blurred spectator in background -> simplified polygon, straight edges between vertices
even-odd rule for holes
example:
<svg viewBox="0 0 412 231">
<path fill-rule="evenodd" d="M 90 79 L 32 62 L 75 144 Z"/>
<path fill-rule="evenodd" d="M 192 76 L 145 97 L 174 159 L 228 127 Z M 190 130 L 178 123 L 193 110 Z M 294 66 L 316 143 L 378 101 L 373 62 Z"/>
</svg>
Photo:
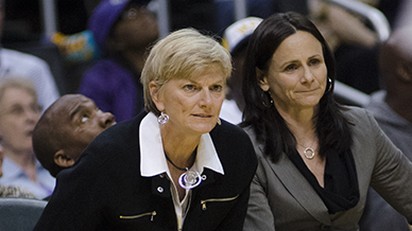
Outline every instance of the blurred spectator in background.
<svg viewBox="0 0 412 231">
<path fill-rule="evenodd" d="M 353 14 L 346 9 L 334 4 L 319 0 L 308 0 L 309 14 L 326 39 L 334 54 L 337 63 L 336 78 L 340 81 L 365 93 L 371 93 L 380 89 L 379 83 L 377 58 L 380 41 L 375 31 L 371 28 L 370 23 L 360 16 Z M 390 28 L 394 23 L 397 15 L 399 11 L 399 7 L 403 0 L 360 0 L 354 2 L 359 2 L 381 11 L 389 23 Z"/>
<path fill-rule="evenodd" d="M 105 111 L 113 113 L 119 122 L 131 118 L 143 109 L 143 95 L 142 86 L 140 82 L 140 76 L 141 72 L 148 47 L 158 39 L 159 35 L 157 20 L 154 14 L 148 10 L 145 5 L 150 1 L 144 0 L 120 0 L 118 1 L 101 1 L 94 11 L 89 20 L 89 28 L 92 32 L 96 43 L 99 46 L 104 58 L 95 63 L 90 69 L 86 70 L 80 84 L 79 92 L 95 101 L 98 107 Z"/>
<path fill-rule="evenodd" d="M 267 18 L 272 14 L 276 12 L 282 12 L 293 11 L 298 12 L 305 15 L 308 13 L 307 0 L 292 0 L 294 1 L 286 0 L 245 0 L 246 8 L 246 15 L 254 17 Z M 214 0 L 215 6 L 216 16 L 215 18 L 217 31 L 220 35 L 225 29 L 236 21 L 236 16 L 235 14 L 236 10 L 235 4 L 240 4 L 235 0 Z"/>
<path fill-rule="evenodd" d="M 325 37 L 331 49 L 334 53 L 337 62 L 336 71 L 336 78 L 342 82 L 359 90 L 365 93 L 370 93 L 379 89 L 379 85 L 377 65 L 377 47 L 379 40 L 376 34 L 372 29 L 368 27 L 364 20 L 360 17 L 351 13 L 345 9 L 339 6 L 319 0 L 309 0 L 310 16 Z M 372 7 L 373 2 L 366 0 L 360 2 L 369 3 Z"/>
<path fill-rule="evenodd" d="M 373 114 L 382 129 L 385 133 L 400 150 L 412 161 L 412 151 L 411 147 L 412 141 L 412 44 L 412 27 L 396 29 L 387 42 L 383 44 L 380 50 L 379 60 L 380 72 L 384 89 L 372 95 L 371 102 L 367 107 Z M 398 231 L 409 230 L 406 219 L 402 216 L 371 188 L 369 191 L 367 203 L 365 207 L 365 212 L 360 222 L 361 231 L 381 231 L 394 230 Z"/>
<path fill-rule="evenodd" d="M 20 76 L 28 79 L 32 82 L 35 87 L 38 94 L 40 104 L 44 107 L 48 107 L 54 100 L 58 98 L 59 92 L 54 79 L 51 73 L 50 68 L 47 63 L 43 60 L 35 56 L 13 50 L 2 48 L 0 45 L 0 79 L 6 76 Z M 4 0 L 0 0 L 0 38 L 2 37 L 3 25 L 5 15 L 4 14 Z"/>
<path fill-rule="evenodd" d="M 239 124 L 242 120 L 242 112 L 244 108 L 244 104 L 243 95 L 241 89 L 243 75 L 242 77 L 243 72 L 242 68 L 244 64 L 246 56 L 246 50 L 250 36 L 262 20 L 261 18 L 255 17 L 248 17 L 237 21 L 231 25 L 224 31 L 222 45 L 232 54 L 233 68 L 232 74 L 228 81 L 228 91 L 225 99 L 222 105 L 220 116 L 223 119 L 234 124 Z"/>
<path fill-rule="evenodd" d="M 30 81 L 13 76 L 5 79 L 2 79 L 0 83 L 0 139 L 5 155 L 3 163 L 3 175 L 0 179 L 0 185 L 13 185 L 32 193 L 39 199 L 41 199 L 51 194 L 54 188 L 55 180 L 40 164 L 36 159 L 32 147 L 32 134 L 34 127 L 40 116 L 41 109 L 38 103 L 36 91 Z"/>
<path fill-rule="evenodd" d="M 17 187 L 13 186 L 9 186 L 1 185 L 0 183 L 0 198 L 5 197 L 12 197 L 35 198 L 34 195 L 28 192 L 26 192 Z M 0 145 L 0 177 L 3 175 L 2 166 L 4 155 L 4 151 L 2 147 Z"/>
<path fill-rule="evenodd" d="M 108 112 L 102 112 L 91 99 L 79 94 L 68 94 L 61 97 L 57 100 L 48 108 L 45 111 L 34 128 L 32 139 L 33 147 L 36 156 L 44 168 L 48 170 L 52 176 L 56 177 L 59 172 L 74 165 L 80 157 L 81 154 L 86 147 L 96 136 L 109 127 L 116 123 L 113 115 Z"/>
</svg>

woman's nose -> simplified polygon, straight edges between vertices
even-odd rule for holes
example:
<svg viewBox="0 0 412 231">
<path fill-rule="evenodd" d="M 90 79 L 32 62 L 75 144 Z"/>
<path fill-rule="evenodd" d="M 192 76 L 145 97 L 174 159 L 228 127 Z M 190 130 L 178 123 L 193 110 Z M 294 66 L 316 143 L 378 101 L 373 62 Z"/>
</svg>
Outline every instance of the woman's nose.
<svg viewBox="0 0 412 231">
<path fill-rule="evenodd" d="M 310 82 L 314 80 L 314 76 L 311 69 L 309 68 L 311 67 L 305 66 L 303 68 L 304 71 L 302 79 L 303 82 Z"/>
</svg>

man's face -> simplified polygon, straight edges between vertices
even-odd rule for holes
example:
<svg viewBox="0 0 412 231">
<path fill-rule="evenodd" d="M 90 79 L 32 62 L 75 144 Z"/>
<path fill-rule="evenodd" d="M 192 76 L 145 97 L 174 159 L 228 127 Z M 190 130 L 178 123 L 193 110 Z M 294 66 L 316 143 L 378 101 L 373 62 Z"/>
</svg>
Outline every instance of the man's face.
<svg viewBox="0 0 412 231">
<path fill-rule="evenodd" d="M 102 112 L 95 104 L 92 100 L 82 95 L 65 95 L 56 103 L 58 103 L 54 109 L 54 117 L 61 126 L 59 127 L 62 131 L 62 138 L 65 142 L 65 147 L 64 147 L 75 161 L 79 158 L 81 153 L 94 138 L 107 128 L 115 124 L 115 118 L 110 112 Z"/>
</svg>

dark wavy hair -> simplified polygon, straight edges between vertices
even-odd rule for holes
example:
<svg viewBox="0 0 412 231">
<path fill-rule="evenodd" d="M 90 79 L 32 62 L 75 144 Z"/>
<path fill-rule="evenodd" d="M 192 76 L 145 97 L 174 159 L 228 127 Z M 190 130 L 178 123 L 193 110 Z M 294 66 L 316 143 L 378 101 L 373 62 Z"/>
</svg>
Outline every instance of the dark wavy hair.
<svg viewBox="0 0 412 231">
<path fill-rule="evenodd" d="M 310 33 L 321 43 L 328 77 L 332 81 L 327 81 L 326 89 L 313 119 L 320 145 L 320 155 L 324 156 L 327 150 L 334 149 L 339 153 L 349 151 L 352 143 L 352 137 L 349 128 L 349 122 L 343 117 L 342 113 L 343 107 L 334 100 L 333 93 L 333 86 L 335 79 L 335 62 L 332 54 L 324 38 L 314 24 L 304 16 L 298 13 L 293 12 L 277 13 L 265 19 L 255 30 L 250 39 L 247 50 L 247 60 L 244 67 L 244 79 L 242 87 L 245 103 L 245 107 L 243 115 L 243 121 L 240 126 L 245 127 L 250 126 L 256 134 L 257 141 L 264 144 L 264 154 L 270 156 L 275 163 L 281 157 L 282 153 L 296 153 L 296 139 L 275 107 L 268 92 L 264 92 L 259 86 L 259 82 L 263 77 L 258 75 L 256 69 L 267 72 L 273 55 L 276 50 L 285 39 L 299 31 L 304 31 Z"/>
</svg>

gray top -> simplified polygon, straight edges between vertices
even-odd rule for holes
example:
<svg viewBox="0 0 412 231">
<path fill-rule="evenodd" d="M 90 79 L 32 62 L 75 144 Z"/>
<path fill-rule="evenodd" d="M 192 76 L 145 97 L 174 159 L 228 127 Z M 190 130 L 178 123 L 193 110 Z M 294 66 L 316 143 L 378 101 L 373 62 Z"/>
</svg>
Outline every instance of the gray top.
<svg viewBox="0 0 412 231">
<path fill-rule="evenodd" d="M 412 134 L 412 124 L 392 110 L 384 100 L 386 94 L 385 91 L 379 91 L 371 96 L 371 101 L 366 107 L 374 116 L 381 128 L 397 147 L 411 160 L 412 160 Z M 409 228 L 406 219 L 400 214 L 380 196 L 372 189 L 370 189 L 364 213 L 359 223 L 362 231 L 385 231 L 389 230 L 404 231 L 409 231 Z"/>
<path fill-rule="evenodd" d="M 329 214 L 327 209 L 323 202 L 316 192 L 285 154 L 278 162 L 274 163 L 262 153 L 262 144 L 256 142 L 255 136 L 250 128 L 246 130 L 254 143 L 258 158 L 258 169 L 252 182 L 249 206 L 244 228 L 245 231 L 271 231 L 275 230 L 280 231 L 303 230 L 307 231 L 324 230 L 341 230 L 354 231 L 359 230 L 358 223 L 363 211 L 369 186 L 373 185 L 393 206 L 399 209 L 411 222 L 412 219 L 412 164 L 388 138 L 379 127 L 373 116 L 364 109 L 353 107 L 343 113 L 345 117 L 354 124 L 351 128 L 354 142 L 352 147 L 352 151 L 356 167 L 359 186 L 360 199 L 357 205 L 351 209 L 333 214 Z"/>
</svg>

